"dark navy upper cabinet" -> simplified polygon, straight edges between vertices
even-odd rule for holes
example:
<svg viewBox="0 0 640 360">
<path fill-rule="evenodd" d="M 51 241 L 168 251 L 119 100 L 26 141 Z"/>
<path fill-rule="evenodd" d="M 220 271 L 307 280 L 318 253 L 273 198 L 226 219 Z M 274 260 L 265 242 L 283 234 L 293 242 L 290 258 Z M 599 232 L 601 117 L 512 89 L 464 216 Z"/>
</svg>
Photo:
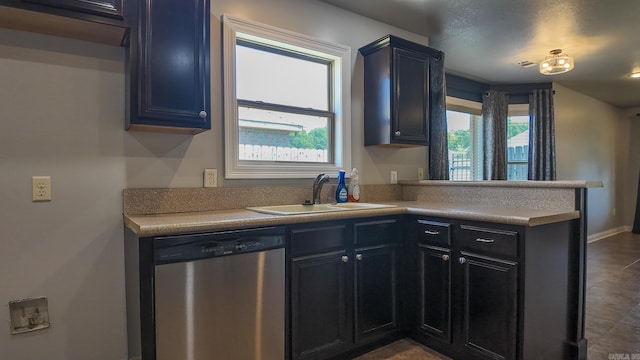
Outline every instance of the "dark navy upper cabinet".
<svg viewBox="0 0 640 360">
<path fill-rule="evenodd" d="M 365 146 L 377 145 L 398 147 L 415 146 L 427 146 L 429 142 L 429 121 L 432 109 L 431 98 L 433 82 L 431 78 L 434 71 L 443 67 L 443 53 L 434 49 L 389 35 L 359 49 L 364 58 L 364 122 Z"/>
<path fill-rule="evenodd" d="M 105 16 L 121 19 L 123 18 L 123 0 L 24 0 L 22 1 L 35 3 L 83 12 Z"/>
<path fill-rule="evenodd" d="M 128 46 L 129 34 L 129 19 L 125 18 L 125 7 L 134 2 L 135 0 L 117 0 L 0 0 L 0 27 L 70 38 L 116 46 Z"/>
<path fill-rule="evenodd" d="M 128 66 L 130 71 L 128 105 L 127 129 L 134 129 L 191 133 L 195 134 L 211 128 L 210 102 L 209 33 L 210 0 L 142 0 L 134 11 L 139 12 L 131 18 L 138 19 L 138 23 L 132 26 L 132 32 Z"/>
</svg>

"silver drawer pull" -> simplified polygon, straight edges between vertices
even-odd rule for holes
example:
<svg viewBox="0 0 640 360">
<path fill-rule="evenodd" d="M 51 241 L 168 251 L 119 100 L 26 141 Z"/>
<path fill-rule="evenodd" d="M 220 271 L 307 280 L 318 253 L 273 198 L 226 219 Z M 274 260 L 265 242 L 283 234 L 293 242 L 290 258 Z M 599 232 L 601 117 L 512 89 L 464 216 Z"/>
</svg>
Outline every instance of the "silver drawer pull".
<svg viewBox="0 0 640 360">
<path fill-rule="evenodd" d="M 448 261 L 450 257 L 448 256 L 450 255 L 445 254 L 443 255 L 441 256 L 443 257 L 441 257 L 443 261 Z"/>
<path fill-rule="evenodd" d="M 341 258 L 342 262 L 346 263 L 347 262 L 349 261 L 349 257 L 345 255 L 346 256 L 342 256 Z"/>
<path fill-rule="evenodd" d="M 488 243 L 492 243 L 495 241 L 492 239 L 478 238 L 477 237 L 476 242 Z"/>
<path fill-rule="evenodd" d="M 425 230 L 424 233 L 430 235 L 438 235 L 441 233 L 438 231 Z"/>
</svg>

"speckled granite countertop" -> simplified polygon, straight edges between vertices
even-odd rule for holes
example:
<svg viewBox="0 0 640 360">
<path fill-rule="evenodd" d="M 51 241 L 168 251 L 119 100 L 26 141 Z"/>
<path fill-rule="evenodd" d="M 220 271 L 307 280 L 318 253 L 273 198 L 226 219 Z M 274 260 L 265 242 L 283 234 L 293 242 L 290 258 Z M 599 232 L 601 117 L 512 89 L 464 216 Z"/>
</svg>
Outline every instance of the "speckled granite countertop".
<svg viewBox="0 0 640 360">
<path fill-rule="evenodd" d="M 557 188 L 567 188 L 571 189 L 582 188 L 596 188 L 603 187 L 602 181 L 582 180 L 566 180 L 544 181 L 505 181 L 507 180 L 461 181 L 433 180 L 421 180 L 417 181 L 399 181 L 399 184 L 409 186 L 445 186 L 468 187 L 484 187 L 529 188 L 544 188 L 548 189 Z"/>
<path fill-rule="evenodd" d="M 461 219 L 527 226 L 534 226 L 580 218 L 580 211 L 552 210 L 496 207 L 481 205 L 466 205 L 451 203 L 438 203 L 418 201 L 386 201 L 385 204 L 393 204 L 397 206 L 377 209 L 356 210 L 298 215 L 270 215 L 242 209 L 151 215 L 124 215 L 124 224 L 140 237 L 144 237 L 173 234 L 199 232 L 224 229 L 269 226 L 354 218 L 406 214 L 411 214 Z"/>
</svg>

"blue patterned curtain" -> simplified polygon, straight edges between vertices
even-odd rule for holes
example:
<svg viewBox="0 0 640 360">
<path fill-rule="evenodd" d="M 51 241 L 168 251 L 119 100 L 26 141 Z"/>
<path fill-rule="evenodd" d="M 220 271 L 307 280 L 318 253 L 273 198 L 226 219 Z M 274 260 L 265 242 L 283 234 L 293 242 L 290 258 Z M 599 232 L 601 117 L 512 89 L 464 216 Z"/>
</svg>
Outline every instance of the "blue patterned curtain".
<svg viewBox="0 0 640 360">
<path fill-rule="evenodd" d="M 556 180 L 555 135 L 553 93 L 553 89 L 535 89 L 531 94 L 529 98 L 529 113 L 530 117 L 529 136 L 529 152 L 528 175 L 529 180 Z"/>
<path fill-rule="evenodd" d="M 484 154 L 483 165 L 483 180 L 507 180 L 506 144 L 506 138 L 507 134 L 506 130 L 508 111 L 508 105 L 509 101 L 506 93 L 495 90 L 489 90 L 483 94 L 482 114 L 483 120 L 483 150 Z"/>
<path fill-rule="evenodd" d="M 430 116 L 429 151 L 429 179 L 434 180 L 449 180 L 449 174 L 447 127 L 446 110 L 445 74 L 444 72 L 443 59 L 433 58 L 430 63 L 431 89 L 432 100 Z"/>
</svg>

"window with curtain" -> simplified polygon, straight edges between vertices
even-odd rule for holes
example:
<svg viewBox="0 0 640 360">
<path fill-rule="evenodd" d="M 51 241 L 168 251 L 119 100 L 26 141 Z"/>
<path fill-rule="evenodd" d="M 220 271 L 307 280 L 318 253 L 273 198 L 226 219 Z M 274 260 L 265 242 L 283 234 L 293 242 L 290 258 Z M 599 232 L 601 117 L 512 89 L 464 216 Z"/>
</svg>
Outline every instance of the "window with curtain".
<svg viewBox="0 0 640 360">
<path fill-rule="evenodd" d="M 481 110 L 482 104 L 480 103 L 451 97 L 447 97 L 447 124 L 449 169 L 450 181 L 471 181 L 483 179 L 482 121 Z M 507 121 L 507 180 L 527 180 L 528 165 L 529 127 L 528 104 L 511 104 L 509 108 L 509 115 Z"/>
</svg>

